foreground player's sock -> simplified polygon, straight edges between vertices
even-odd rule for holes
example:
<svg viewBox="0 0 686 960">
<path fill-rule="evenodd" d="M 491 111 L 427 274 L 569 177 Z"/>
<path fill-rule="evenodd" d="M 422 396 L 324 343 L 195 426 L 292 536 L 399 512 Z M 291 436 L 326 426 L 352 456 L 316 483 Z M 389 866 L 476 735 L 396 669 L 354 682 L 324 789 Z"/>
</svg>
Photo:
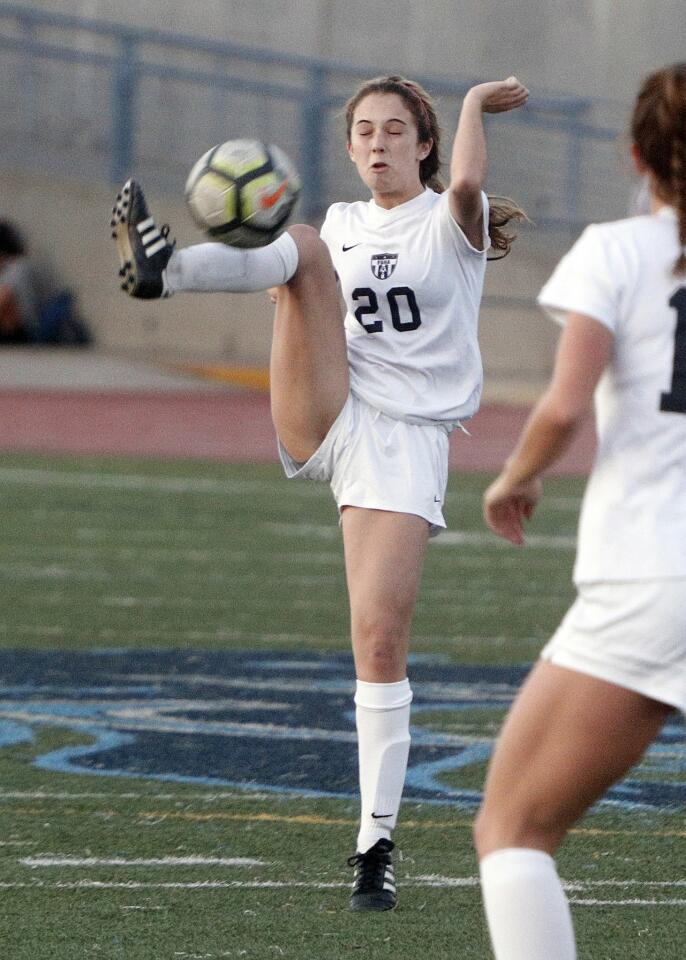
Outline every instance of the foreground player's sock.
<svg viewBox="0 0 686 960">
<path fill-rule="evenodd" d="M 483 859 L 480 866 L 483 901 L 496 960 L 576 960 L 575 940 L 569 906 L 558 876 L 553 858 L 543 851 L 519 848 L 508 848 L 493 852 Z"/>
<path fill-rule="evenodd" d="M 285 284 L 295 273 L 298 263 L 298 247 L 289 233 L 283 233 L 277 240 L 267 246 L 249 249 L 240 249 L 221 243 L 204 243 L 173 251 L 166 269 L 166 282 L 170 292 L 255 292 Z"/>
<path fill-rule="evenodd" d="M 412 695 L 409 680 L 392 683 L 369 683 L 358 680 L 355 698 L 359 756 L 359 775 L 361 798 L 361 819 L 356 851 L 363 854 L 382 838 L 389 839 L 396 822 L 405 778 L 410 742 L 409 723 Z"/>
</svg>

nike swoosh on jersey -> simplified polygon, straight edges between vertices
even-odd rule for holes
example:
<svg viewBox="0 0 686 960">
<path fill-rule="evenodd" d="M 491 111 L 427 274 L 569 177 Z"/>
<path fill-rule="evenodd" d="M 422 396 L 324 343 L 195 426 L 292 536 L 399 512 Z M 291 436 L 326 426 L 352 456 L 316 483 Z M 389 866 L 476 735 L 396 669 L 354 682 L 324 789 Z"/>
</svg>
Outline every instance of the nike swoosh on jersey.
<svg viewBox="0 0 686 960">
<path fill-rule="evenodd" d="M 361 245 L 361 241 L 357 243 L 351 245 L 347 245 L 343 244 L 342 249 L 343 252 L 347 252 L 348 250 L 352 249 L 357 246 Z"/>
</svg>

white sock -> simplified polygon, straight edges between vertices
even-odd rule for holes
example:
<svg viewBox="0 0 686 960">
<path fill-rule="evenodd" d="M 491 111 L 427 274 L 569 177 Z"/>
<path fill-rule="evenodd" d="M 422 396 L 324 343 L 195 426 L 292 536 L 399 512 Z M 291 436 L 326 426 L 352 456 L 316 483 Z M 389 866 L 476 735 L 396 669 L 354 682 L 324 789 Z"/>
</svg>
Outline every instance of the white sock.
<svg viewBox="0 0 686 960">
<path fill-rule="evenodd" d="M 165 271 L 168 292 L 255 292 L 284 284 L 294 275 L 298 264 L 298 248 L 292 237 L 286 232 L 269 245 L 257 248 L 241 249 L 221 243 L 213 242 L 193 245 L 173 252 Z"/>
<path fill-rule="evenodd" d="M 358 680 L 355 697 L 359 758 L 359 776 L 361 799 L 361 818 L 357 844 L 357 852 L 365 852 L 381 838 L 389 838 L 396 823 L 406 772 L 410 742 L 409 723 L 412 694 L 408 679 L 393 683 L 370 683 Z"/>
<path fill-rule="evenodd" d="M 519 848 L 509 848 L 496 851 L 486 856 L 480 863 L 482 896 L 496 960 L 576 960 L 575 939 L 569 906 L 558 876 L 554 859 L 548 854 L 539 850 Z"/>
</svg>

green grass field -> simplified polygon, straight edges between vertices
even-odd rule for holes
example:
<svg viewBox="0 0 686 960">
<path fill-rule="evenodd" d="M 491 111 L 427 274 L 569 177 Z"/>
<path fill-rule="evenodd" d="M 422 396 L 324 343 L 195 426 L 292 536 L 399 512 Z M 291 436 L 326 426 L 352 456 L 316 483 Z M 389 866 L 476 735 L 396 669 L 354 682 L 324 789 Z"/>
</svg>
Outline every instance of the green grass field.
<svg viewBox="0 0 686 960">
<path fill-rule="evenodd" d="M 228 711 L 245 708 L 236 678 L 205 675 L 222 652 L 271 661 L 288 681 L 289 661 L 348 652 L 347 606 L 336 512 L 327 487 L 285 482 L 276 468 L 198 463 L 5 456 L 0 458 L 1 583 L 0 786 L 0 944 L 7 960 L 234 958 L 365 958 L 485 960 L 489 957 L 470 838 L 472 810 L 461 804 L 405 802 L 397 834 L 400 907 L 393 915 L 355 916 L 346 910 L 350 870 L 344 865 L 356 832 L 356 800 L 280 793 L 278 775 L 267 790 L 203 783 L 204 746 L 192 736 L 201 723 L 229 724 Z M 526 550 L 510 548 L 484 532 L 479 501 L 487 477 L 452 476 L 446 510 L 450 532 L 431 544 L 414 631 L 414 654 L 439 657 L 446 670 L 468 665 L 492 668 L 530 663 L 570 602 L 574 534 L 582 484 L 576 480 L 550 480 Z M 679 791 L 686 778 L 682 729 L 676 721 L 662 749 L 639 767 L 634 779 L 650 789 L 651 802 L 631 810 L 617 803 L 590 814 L 562 847 L 558 863 L 572 901 L 582 957 L 591 960 L 682 960 L 684 951 L 686 825 Z M 157 715 L 188 726 L 171 730 L 181 771 L 194 769 L 195 780 L 150 774 L 158 758 L 150 738 L 150 769 L 129 764 L 126 775 L 110 775 L 126 766 L 129 739 L 151 737 L 144 698 L 174 670 L 174 652 L 202 663 L 205 674 L 192 682 L 227 686 L 198 721 L 192 696 L 170 705 L 155 692 Z M 73 757 L 91 749 L 98 735 L 88 718 L 108 692 L 82 671 L 85 651 L 98 651 L 118 664 L 141 663 L 127 678 L 114 674 L 120 735 L 79 774 L 36 759 Z M 471 742 L 492 740 L 505 705 L 478 703 L 472 708 L 427 710 L 416 718 L 421 729 Z M 447 789 L 480 790 L 483 761 L 441 775 Z M 220 759 L 226 782 L 239 758 L 228 738 Z M 264 749 L 276 758 L 283 742 L 275 737 Z M 249 697 L 268 697 L 266 680 Z M 350 677 L 331 673 L 344 686 Z"/>
</svg>

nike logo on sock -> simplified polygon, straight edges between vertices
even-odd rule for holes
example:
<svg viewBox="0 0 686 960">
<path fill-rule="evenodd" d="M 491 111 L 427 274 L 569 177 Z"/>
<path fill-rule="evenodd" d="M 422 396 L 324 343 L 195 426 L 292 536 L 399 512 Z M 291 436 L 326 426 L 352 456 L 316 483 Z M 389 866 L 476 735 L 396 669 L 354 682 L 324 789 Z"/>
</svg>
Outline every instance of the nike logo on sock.
<svg viewBox="0 0 686 960">
<path fill-rule="evenodd" d="M 372 812 L 371 815 L 373 819 L 379 819 L 388 818 L 392 817 L 392 814 L 384 815 L 378 815 Z"/>
<path fill-rule="evenodd" d="M 361 245 L 361 242 L 360 242 L 350 245 L 345 245 L 345 243 L 342 247 L 342 251 L 345 252 L 357 246 Z"/>
</svg>

